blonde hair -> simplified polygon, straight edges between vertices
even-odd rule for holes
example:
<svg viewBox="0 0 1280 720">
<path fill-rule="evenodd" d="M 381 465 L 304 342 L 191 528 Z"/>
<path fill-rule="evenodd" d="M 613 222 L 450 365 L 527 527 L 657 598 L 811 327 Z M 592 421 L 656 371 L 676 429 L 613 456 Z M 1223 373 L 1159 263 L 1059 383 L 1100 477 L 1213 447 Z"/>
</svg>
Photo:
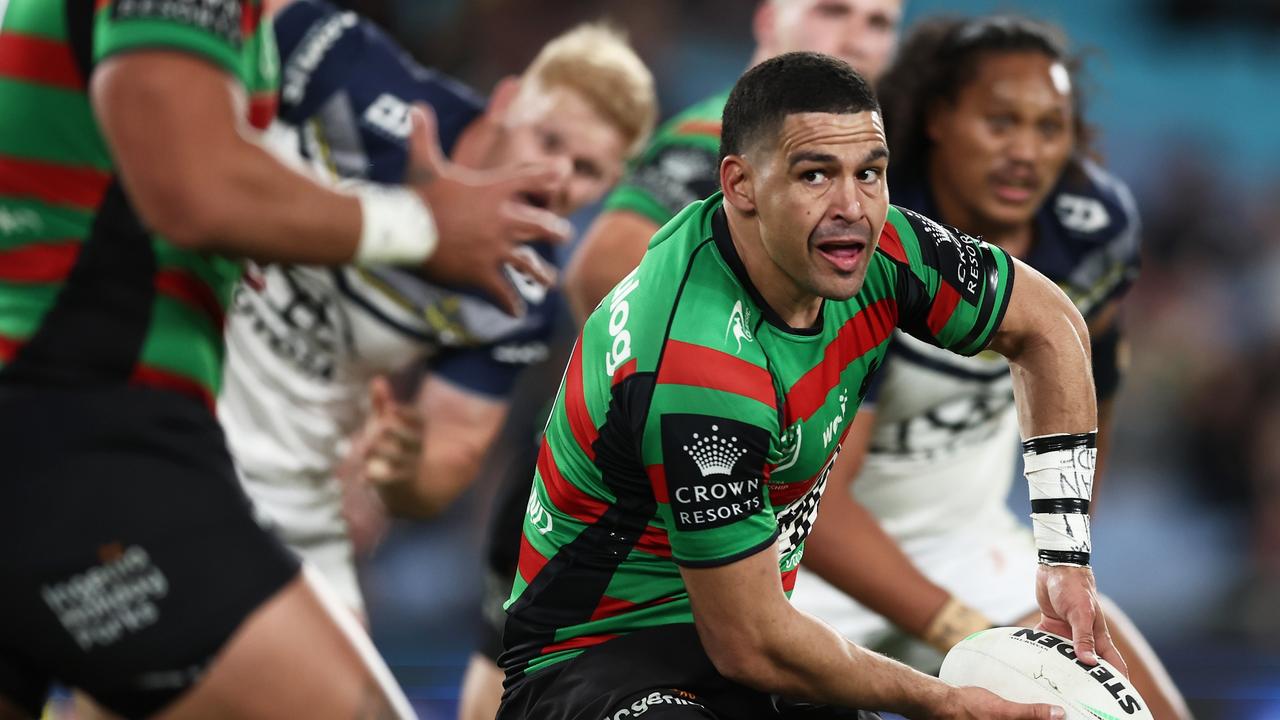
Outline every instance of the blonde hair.
<svg viewBox="0 0 1280 720">
<path fill-rule="evenodd" d="M 545 88 L 566 87 L 579 93 L 607 120 L 620 130 L 627 144 L 627 154 L 632 157 L 644 147 L 654 126 L 658 111 L 653 77 L 644 63 L 636 54 L 621 31 L 605 23 L 596 22 L 581 24 L 558 36 L 543 47 L 524 75 L 525 82 L 532 81 Z"/>
</svg>

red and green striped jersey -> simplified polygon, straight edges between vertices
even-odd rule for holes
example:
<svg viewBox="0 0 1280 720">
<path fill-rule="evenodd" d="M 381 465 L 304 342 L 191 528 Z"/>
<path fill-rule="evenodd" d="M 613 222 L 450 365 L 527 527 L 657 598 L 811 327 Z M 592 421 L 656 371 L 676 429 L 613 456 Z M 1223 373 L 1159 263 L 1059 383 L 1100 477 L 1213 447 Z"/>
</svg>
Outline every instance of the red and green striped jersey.
<svg viewBox="0 0 1280 720">
<path fill-rule="evenodd" d="M 221 374 L 223 314 L 241 270 L 238 263 L 220 256 L 179 249 L 143 226 L 129 203 L 86 94 L 93 67 L 111 57 L 136 50 L 172 50 L 195 55 L 235 77 L 250 95 L 249 120 L 262 129 L 274 115 L 278 61 L 273 37 L 258 0 L 10 0 L 0 3 L 0 161 L 0 382 L 75 385 L 127 382 L 163 387 L 200 398 L 211 406 Z M 146 107 L 133 110 L 145 119 Z"/>
<path fill-rule="evenodd" d="M 618 284 L 587 320 L 572 353 L 546 429 L 524 522 L 518 570 L 508 607 L 503 664 L 509 671 L 533 672 L 576 655 L 586 648 L 639 629 L 693 621 L 678 566 L 715 567 L 776 547 L 783 586 L 789 592 L 829 469 L 895 327 L 962 355 L 982 351 L 999 325 L 1012 291 L 1013 265 L 1007 253 L 909 211 L 892 207 L 860 292 L 847 301 L 825 301 L 813 329 L 791 329 L 769 308 L 751 282 L 731 240 L 719 193 L 689 206 L 655 235 L 639 267 Z"/>
<path fill-rule="evenodd" d="M 606 198 L 603 209 L 633 212 L 649 219 L 661 227 L 687 205 L 707 197 L 719 189 L 718 171 L 721 118 L 729 94 L 727 90 L 691 106 L 662 125 L 641 154 L 633 162 L 617 188 Z"/>
</svg>

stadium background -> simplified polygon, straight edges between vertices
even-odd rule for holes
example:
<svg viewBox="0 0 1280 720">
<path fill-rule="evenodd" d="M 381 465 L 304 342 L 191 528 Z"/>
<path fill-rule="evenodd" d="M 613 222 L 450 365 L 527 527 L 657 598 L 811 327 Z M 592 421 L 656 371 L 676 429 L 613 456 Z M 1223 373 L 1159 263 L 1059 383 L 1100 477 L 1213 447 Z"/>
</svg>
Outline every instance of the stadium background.
<svg viewBox="0 0 1280 720">
<path fill-rule="evenodd" d="M 1084 89 L 1108 166 L 1133 185 L 1146 225 L 1143 274 L 1126 308 L 1133 363 L 1119 400 L 1114 456 L 1099 498 L 1095 561 L 1101 586 L 1132 615 L 1160 652 L 1200 719 L 1280 720 L 1280 329 L 1280 104 L 1273 99 L 1280 72 L 1280 3 L 1273 0 L 1077 0 L 1061 3 L 972 0 L 907 0 L 904 27 L 927 14 L 1019 10 L 1060 23 L 1087 57 Z M 686 1 L 348 0 L 341 2 L 388 27 L 420 59 L 486 90 L 503 74 L 519 72 L 547 39 L 579 20 L 607 17 L 626 29 L 656 77 L 664 116 L 731 84 L 751 54 L 751 0 Z M 438 523 L 396 526 L 364 566 L 363 579 L 376 641 L 424 718 L 452 718 L 463 665 L 475 635 L 484 521 L 495 484 L 507 463 L 505 449 L 532 433 L 541 391 L 557 382 L 562 362 L 526 377 L 513 419 L 477 488 Z M 1026 505 L 1024 485 L 1017 482 L 1012 503 Z"/>
</svg>

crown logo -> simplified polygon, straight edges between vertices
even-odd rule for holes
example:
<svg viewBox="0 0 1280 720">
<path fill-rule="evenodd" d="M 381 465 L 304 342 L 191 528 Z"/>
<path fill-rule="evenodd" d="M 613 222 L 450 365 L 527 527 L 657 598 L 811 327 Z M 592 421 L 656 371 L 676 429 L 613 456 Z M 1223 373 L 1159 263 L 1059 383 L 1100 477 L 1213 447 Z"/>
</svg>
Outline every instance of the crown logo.
<svg viewBox="0 0 1280 720">
<path fill-rule="evenodd" d="M 746 449 L 736 446 L 738 438 L 734 436 L 725 438 L 718 435 L 718 425 L 711 425 L 712 435 L 703 435 L 694 432 L 692 445 L 684 445 L 683 448 L 694 461 L 703 477 L 714 475 L 729 475 L 737 461 L 746 453 Z"/>
</svg>

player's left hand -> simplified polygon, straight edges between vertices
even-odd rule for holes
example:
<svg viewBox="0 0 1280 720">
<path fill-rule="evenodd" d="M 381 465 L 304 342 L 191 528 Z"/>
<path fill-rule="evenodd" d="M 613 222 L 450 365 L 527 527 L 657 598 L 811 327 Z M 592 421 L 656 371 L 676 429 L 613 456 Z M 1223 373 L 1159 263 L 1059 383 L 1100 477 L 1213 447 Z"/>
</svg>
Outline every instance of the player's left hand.
<svg viewBox="0 0 1280 720">
<path fill-rule="evenodd" d="M 1087 665 L 1096 665 L 1099 654 L 1127 677 L 1129 669 L 1113 642 L 1098 601 L 1095 577 L 1089 567 L 1042 565 L 1037 569 L 1036 594 L 1043 618 L 1036 628 L 1072 639 L 1078 658 Z"/>
</svg>

